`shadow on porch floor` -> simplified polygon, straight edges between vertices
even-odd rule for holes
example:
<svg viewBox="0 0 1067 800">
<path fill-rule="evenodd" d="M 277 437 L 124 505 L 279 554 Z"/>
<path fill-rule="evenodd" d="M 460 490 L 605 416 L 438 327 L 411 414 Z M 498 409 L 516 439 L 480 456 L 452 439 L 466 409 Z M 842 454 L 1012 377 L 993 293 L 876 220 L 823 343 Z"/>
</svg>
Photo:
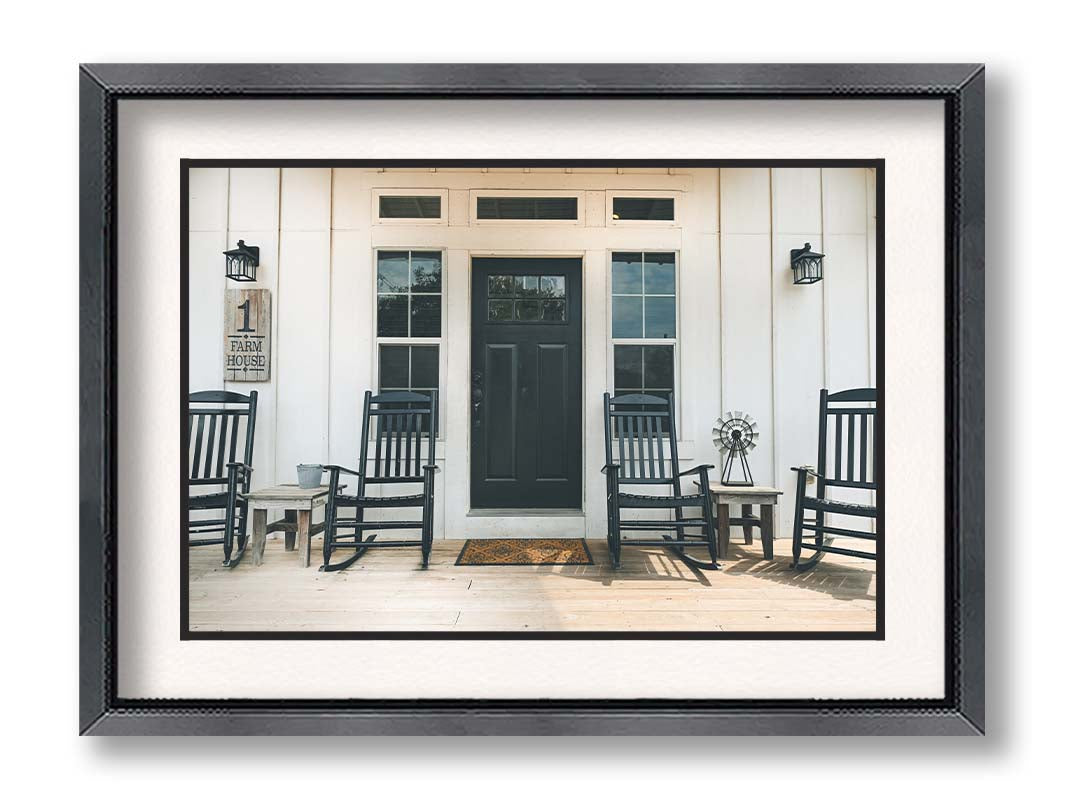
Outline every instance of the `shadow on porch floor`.
<svg viewBox="0 0 1067 800">
<path fill-rule="evenodd" d="M 605 541 L 589 540 L 594 566 L 453 566 L 463 540 L 436 541 L 428 570 L 420 570 L 417 549 L 390 549 L 371 552 L 346 571 L 321 574 L 321 536 L 312 544 L 312 567 L 300 568 L 296 551 L 286 551 L 281 540 L 268 540 L 263 565 L 254 568 L 248 555 L 233 571 L 221 567 L 221 547 L 192 548 L 190 552 L 190 628 L 194 631 L 725 631 L 873 631 L 875 627 L 875 564 L 831 555 L 812 571 L 797 574 L 790 569 L 785 540 L 775 542 L 780 553 L 772 563 L 760 560 L 760 546 L 733 543 L 720 571 L 704 573 L 690 568 L 668 551 L 660 548 L 624 548 L 621 570 L 612 570 Z"/>
</svg>

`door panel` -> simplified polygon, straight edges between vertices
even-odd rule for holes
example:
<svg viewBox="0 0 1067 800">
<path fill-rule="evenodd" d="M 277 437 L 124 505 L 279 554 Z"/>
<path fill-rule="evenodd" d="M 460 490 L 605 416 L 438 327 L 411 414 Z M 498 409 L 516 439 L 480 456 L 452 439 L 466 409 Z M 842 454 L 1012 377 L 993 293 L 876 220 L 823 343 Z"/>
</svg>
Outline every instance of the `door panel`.
<svg viewBox="0 0 1067 800">
<path fill-rule="evenodd" d="M 568 401 L 567 344 L 538 344 L 537 349 L 537 360 L 538 374 L 537 389 L 538 427 L 540 434 L 537 438 L 536 479 L 541 480 L 558 480 L 567 478 L 567 458 L 569 451 L 561 433 L 566 431 L 570 406 Z"/>
<path fill-rule="evenodd" d="M 471 391 L 471 508 L 580 508 L 581 500 L 581 260 L 542 258 L 476 258 L 472 259 Z"/>
<path fill-rule="evenodd" d="M 514 480 L 518 478 L 516 467 L 517 438 L 518 360 L 517 346 L 511 344 L 488 344 L 486 350 L 484 417 L 487 439 L 493 446 L 486 449 L 486 479 L 491 480 Z"/>
</svg>

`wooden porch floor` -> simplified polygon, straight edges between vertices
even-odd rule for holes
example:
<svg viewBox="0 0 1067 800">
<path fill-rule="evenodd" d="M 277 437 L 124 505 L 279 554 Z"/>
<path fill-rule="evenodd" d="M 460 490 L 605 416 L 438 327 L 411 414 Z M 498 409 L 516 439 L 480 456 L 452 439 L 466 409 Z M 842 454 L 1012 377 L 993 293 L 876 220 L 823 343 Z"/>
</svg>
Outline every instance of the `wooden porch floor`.
<svg viewBox="0 0 1067 800">
<path fill-rule="evenodd" d="M 873 631 L 876 627 L 874 562 L 829 555 L 813 570 L 798 574 L 789 569 L 788 540 L 777 540 L 775 561 L 761 561 L 759 539 L 752 546 L 733 542 L 720 572 L 696 572 L 663 548 L 624 548 L 621 570 L 613 570 L 604 540 L 589 540 L 594 566 L 453 566 L 463 541 L 435 541 L 428 570 L 420 569 L 417 548 L 374 550 L 344 572 L 321 573 L 321 537 L 314 538 L 310 568 L 300 568 L 296 551 L 285 551 L 282 539 L 269 539 L 262 566 L 253 567 L 249 553 L 233 571 L 222 567 L 220 546 L 190 549 L 190 628 L 194 631 L 675 631 Z"/>
</svg>

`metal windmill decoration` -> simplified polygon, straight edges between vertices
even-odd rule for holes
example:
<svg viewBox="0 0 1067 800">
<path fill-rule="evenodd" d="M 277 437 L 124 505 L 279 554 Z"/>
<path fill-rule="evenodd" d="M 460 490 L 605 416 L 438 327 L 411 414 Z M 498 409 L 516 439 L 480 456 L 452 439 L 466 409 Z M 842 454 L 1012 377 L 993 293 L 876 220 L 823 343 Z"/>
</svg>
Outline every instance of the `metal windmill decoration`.
<svg viewBox="0 0 1067 800">
<path fill-rule="evenodd" d="M 758 429 L 752 417 L 741 412 L 727 412 L 716 421 L 714 429 L 714 442 L 720 453 L 726 455 L 721 482 L 723 486 L 753 486 L 753 481 L 747 458 L 748 454 L 755 448 L 759 435 Z M 739 462 L 741 473 L 741 477 L 735 479 L 732 475 L 732 471 Z"/>
</svg>

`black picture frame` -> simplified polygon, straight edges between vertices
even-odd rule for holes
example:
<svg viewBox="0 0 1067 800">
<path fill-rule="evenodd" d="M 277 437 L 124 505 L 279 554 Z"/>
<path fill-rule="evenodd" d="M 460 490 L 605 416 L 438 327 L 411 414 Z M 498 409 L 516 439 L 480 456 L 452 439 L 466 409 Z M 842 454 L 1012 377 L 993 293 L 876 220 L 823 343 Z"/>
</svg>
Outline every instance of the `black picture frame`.
<svg viewBox="0 0 1067 800">
<path fill-rule="evenodd" d="M 409 65 L 391 64 L 93 64 L 80 67 L 80 697 L 79 730 L 84 734 L 470 734 L 971 735 L 984 733 L 984 66 L 976 64 L 582 64 Z M 116 449 L 118 427 L 116 257 L 117 201 L 117 112 L 119 100 L 214 98 L 603 98 L 922 99 L 945 104 L 945 468 L 945 697 L 932 700 L 796 701 L 764 700 L 335 700 L 148 700 L 121 698 L 117 690 L 117 520 Z"/>
</svg>

